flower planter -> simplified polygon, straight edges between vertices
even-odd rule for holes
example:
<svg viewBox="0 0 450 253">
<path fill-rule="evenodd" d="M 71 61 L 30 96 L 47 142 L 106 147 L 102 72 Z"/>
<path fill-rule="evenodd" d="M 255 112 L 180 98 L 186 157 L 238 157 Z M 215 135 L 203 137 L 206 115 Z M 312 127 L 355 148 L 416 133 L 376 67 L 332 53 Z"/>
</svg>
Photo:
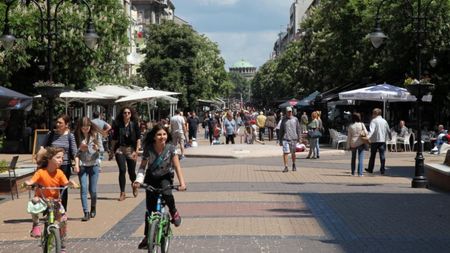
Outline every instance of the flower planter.
<svg viewBox="0 0 450 253">
<path fill-rule="evenodd" d="M 418 99 L 423 99 L 421 98 L 425 95 L 428 95 L 434 88 L 435 85 L 431 83 L 414 83 L 416 84 L 411 84 L 406 87 L 408 91 Z"/>
</svg>

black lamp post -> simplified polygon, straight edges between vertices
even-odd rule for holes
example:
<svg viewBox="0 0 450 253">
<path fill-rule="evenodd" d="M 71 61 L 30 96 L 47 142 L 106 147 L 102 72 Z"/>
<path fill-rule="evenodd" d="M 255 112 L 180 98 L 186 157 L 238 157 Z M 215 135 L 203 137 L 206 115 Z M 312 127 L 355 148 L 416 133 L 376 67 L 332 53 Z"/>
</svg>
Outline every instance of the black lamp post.
<svg viewBox="0 0 450 253">
<path fill-rule="evenodd" d="M 53 101 L 63 90 L 65 88 L 54 84 L 53 71 L 53 58 L 52 60 L 53 43 L 56 39 L 58 32 L 58 12 L 62 4 L 68 0 L 59 0 L 53 10 L 52 7 L 52 0 L 47 0 L 43 1 L 39 0 L 20 0 L 20 3 L 29 6 L 31 2 L 38 8 L 40 15 L 40 42 L 44 45 L 46 45 L 46 62 L 45 67 L 39 64 L 39 68 L 47 71 L 47 82 L 38 82 L 40 85 L 36 87 L 43 97 L 48 98 L 48 115 L 49 113 L 48 125 L 49 129 L 52 129 L 53 121 Z M 86 29 L 84 35 L 84 39 L 85 43 L 90 49 L 94 49 L 97 43 L 99 37 L 95 31 L 95 27 L 92 20 L 91 9 L 86 0 L 71 0 L 71 4 L 82 4 L 86 6 L 88 10 L 88 18 L 86 24 Z M 7 50 L 13 46 L 16 39 L 14 35 L 11 35 L 8 15 L 11 7 L 17 0 L 5 0 L 6 7 L 3 33 L 0 37 L 0 44 Z"/>
<path fill-rule="evenodd" d="M 415 160 L 415 175 L 412 181 L 412 188 L 424 188 L 428 186 L 428 182 L 425 176 L 424 169 L 424 158 L 422 152 L 422 135 L 421 131 L 422 125 L 422 100 L 423 96 L 429 94 L 434 88 L 434 84 L 432 84 L 427 81 L 418 81 L 407 86 L 408 91 L 417 98 L 416 109 L 417 107 L 417 143 L 418 145 Z M 422 72 L 422 59 L 423 37 L 422 35 L 427 26 L 426 21 L 427 19 L 422 10 L 422 0 L 417 1 L 416 15 L 411 17 L 413 24 L 416 37 L 416 72 L 417 80 L 421 80 Z M 386 0 L 382 0 L 379 5 L 377 10 L 376 17 L 375 30 L 368 35 L 374 47 L 377 48 L 383 44 L 384 40 L 388 38 L 383 32 L 380 25 L 380 9 L 382 5 Z M 434 56 L 429 62 L 431 66 L 436 65 L 437 61 Z M 429 7 L 433 0 L 429 0 L 425 8 L 428 12 Z M 414 11 L 415 7 L 411 1 L 406 1 Z"/>
</svg>

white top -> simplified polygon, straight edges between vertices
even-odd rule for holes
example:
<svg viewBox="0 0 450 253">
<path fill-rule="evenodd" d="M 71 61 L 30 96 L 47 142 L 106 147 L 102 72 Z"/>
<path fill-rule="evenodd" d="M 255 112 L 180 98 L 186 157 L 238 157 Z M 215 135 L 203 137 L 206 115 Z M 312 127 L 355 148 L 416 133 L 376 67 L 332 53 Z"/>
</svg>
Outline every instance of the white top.
<svg viewBox="0 0 450 253">
<path fill-rule="evenodd" d="M 173 133 L 184 133 L 183 126 L 185 125 L 185 121 L 183 116 L 179 115 L 174 115 L 170 120 L 170 125 L 172 134 Z"/>
<path fill-rule="evenodd" d="M 373 119 L 372 120 L 370 124 L 370 131 L 368 136 L 370 140 L 371 143 L 383 143 L 391 139 L 390 131 L 389 126 L 386 120 L 380 116 L 378 116 Z"/>
</svg>

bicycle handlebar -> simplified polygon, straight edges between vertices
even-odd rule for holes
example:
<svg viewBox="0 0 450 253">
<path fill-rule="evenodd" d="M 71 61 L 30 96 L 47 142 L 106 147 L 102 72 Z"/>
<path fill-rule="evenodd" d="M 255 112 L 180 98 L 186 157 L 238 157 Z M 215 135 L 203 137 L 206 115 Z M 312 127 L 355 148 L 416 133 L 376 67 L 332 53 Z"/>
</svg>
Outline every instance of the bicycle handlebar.
<svg viewBox="0 0 450 253">
<path fill-rule="evenodd" d="M 180 185 L 169 185 L 163 188 L 156 188 L 150 185 L 143 183 L 144 184 L 140 184 L 140 188 L 146 189 L 147 191 L 159 193 L 169 189 L 173 189 L 178 190 L 178 187 L 179 189 Z"/>
</svg>

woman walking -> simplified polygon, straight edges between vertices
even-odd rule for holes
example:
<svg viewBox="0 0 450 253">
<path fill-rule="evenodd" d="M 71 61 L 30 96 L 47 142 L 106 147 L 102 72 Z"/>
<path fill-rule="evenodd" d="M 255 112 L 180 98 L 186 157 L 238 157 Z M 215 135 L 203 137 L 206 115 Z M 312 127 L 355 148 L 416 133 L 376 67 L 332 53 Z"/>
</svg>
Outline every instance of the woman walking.
<svg viewBox="0 0 450 253">
<path fill-rule="evenodd" d="M 274 138 L 274 129 L 276 125 L 276 120 L 274 114 L 274 112 L 269 112 L 269 114 L 266 119 L 265 126 L 268 130 L 268 135 L 269 141 L 272 141 Z"/>
<path fill-rule="evenodd" d="M 96 214 L 97 190 L 97 185 L 100 167 L 100 155 L 104 150 L 102 142 L 102 136 L 100 133 L 100 129 L 94 124 L 91 121 L 88 117 L 84 117 L 78 120 L 75 130 L 75 137 L 77 145 L 79 148 L 77 155 L 80 161 L 80 170 L 78 174 L 81 189 L 80 194 L 84 216 L 81 221 L 87 221 L 91 218 L 95 218 Z M 91 200 L 90 212 L 89 213 L 87 195 L 88 187 Z M 89 177 L 89 188 L 87 181 Z"/>
<path fill-rule="evenodd" d="M 141 135 L 137 117 L 135 111 L 130 107 L 126 106 L 121 109 L 119 115 L 113 125 L 113 133 L 112 150 L 115 154 L 115 158 L 119 169 L 119 180 L 120 192 L 119 201 L 124 201 L 126 198 L 125 191 L 126 177 L 125 177 L 127 169 L 128 169 L 129 178 L 132 183 L 136 180 L 136 163 L 138 155 L 137 151 L 141 148 Z M 133 194 L 136 198 L 139 191 L 135 188 L 133 188 Z"/>
<path fill-rule="evenodd" d="M 367 130 L 365 126 L 361 121 L 361 117 L 359 113 L 352 113 L 352 124 L 348 127 L 347 148 L 351 150 L 352 153 L 351 158 L 351 175 L 354 177 L 355 173 L 356 153 L 358 153 L 358 176 L 363 176 L 363 169 L 364 155 L 365 145 L 362 139 L 362 134 L 367 136 Z"/>
<path fill-rule="evenodd" d="M 224 125 L 224 129 L 226 140 L 226 144 L 229 144 L 230 142 L 233 144 L 235 144 L 234 138 L 236 134 L 237 130 L 237 124 L 233 117 L 231 110 L 230 112 L 229 110 L 226 114 L 223 125 Z"/>
<path fill-rule="evenodd" d="M 70 116 L 64 114 L 57 117 L 55 129 L 50 131 L 47 135 L 46 138 L 45 146 L 41 148 L 37 155 L 40 156 L 40 153 L 46 150 L 42 148 L 50 147 L 63 148 L 64 150 L 64 154 L 63 161 L 60 167 L 67 179 L 70 180 L 71 173 L 72 161 L 73 160 L 75 161 L 74 170 L 75 174 L 79 172 L 79 160 L 76 156 L 77 152 L 77 146 L 74 135 L 70 131 L 69 125 L 70 123 Z M 68 188 L 63 194 L 61 198 L 63 207 L 67 212 L 68 194 Z"/>
<path fill-rule="evenodd" d="M 318 140 L 319 137 L 309 137 L 310 145 L 310 149 L 307 157 L 305 158 L 310 159 L 314 159 L 318 158 L 317 146 Z M 312 120 L 308 125 L 308 129 L 313 132 L 315 131 L 319 131 L 320 123 L 318 119 L 318 115 L 316 111 L 315 111 L 311 113 L 311 116 Z"/>
</svg>

